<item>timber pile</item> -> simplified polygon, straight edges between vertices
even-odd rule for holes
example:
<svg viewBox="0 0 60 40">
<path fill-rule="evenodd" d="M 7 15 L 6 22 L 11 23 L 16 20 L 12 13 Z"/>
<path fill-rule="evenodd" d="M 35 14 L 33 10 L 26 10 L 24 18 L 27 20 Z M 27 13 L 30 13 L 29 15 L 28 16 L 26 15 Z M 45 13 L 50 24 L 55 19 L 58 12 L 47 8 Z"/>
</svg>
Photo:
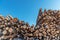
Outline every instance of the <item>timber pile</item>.
<svg viewBox="0 0 60 40">
<path fill-rule="evenodd" d="M 43 13 L 42 10 L 43 9 L 40 9 L 37 20 L 36 26 L 32 25 L 31 27 L 28 23 L 25 23 L 25 22 L 18 19 L 19 18 L 14 18 L 9 15 L 10 16 L 5 17 L 0 15 L 0 40 L 14 40 L 14 38 L 23 38 L 25 40 L 31 40 L 35 39 L 42 40 L 60 40 L 60 11 L 58 10 L 48 10 L 46 11 L 45 9 Z"/>
</svg>

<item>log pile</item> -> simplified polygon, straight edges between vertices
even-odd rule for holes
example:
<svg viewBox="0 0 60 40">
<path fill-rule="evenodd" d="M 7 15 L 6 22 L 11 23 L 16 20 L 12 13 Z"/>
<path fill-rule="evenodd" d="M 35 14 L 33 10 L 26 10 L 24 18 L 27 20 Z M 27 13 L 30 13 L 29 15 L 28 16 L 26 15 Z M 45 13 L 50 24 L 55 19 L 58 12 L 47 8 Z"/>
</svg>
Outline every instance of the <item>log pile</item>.
<svg viewBox="0 0 60 40">
<path fill-rule="evenodd" d="M 19 18 L 14 18 L 9 15 L 10 16 L 5 17 L 1 15 L 0 16 L 0 40 L 14 40 L 14 38 L 22 38 L 24 40 L 36 40 L 34 39 L 43 40 L 60 40 L 60 11 L 58 10 L 47 10 L 46 12 L 46 8 L 43 13 L 42 10 L 43 9 L 40 9 L 37 20 L 36 26 L 32 25 L 31 27 L 28 23 L 25 23 L 25 22 L 18 19 Z"/>
</svg>

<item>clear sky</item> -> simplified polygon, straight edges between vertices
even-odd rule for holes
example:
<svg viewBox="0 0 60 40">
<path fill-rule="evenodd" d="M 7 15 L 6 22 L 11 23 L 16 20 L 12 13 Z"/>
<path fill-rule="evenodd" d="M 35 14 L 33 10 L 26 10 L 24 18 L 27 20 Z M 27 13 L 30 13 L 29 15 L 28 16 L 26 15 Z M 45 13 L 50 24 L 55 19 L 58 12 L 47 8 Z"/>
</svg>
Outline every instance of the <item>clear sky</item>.
<svg viewBox="0 0 60 40">
<path fill-rule="evenodd" d="M 35 26 L 36 22 L 36 19 L 40 8 L 44 9 L 42 10 L 47 9 L 55 9 L 53 10 L 58 9 L 60 9 L 60 0 L 0 0 L 0 14 L 4 16 L 7 16 L 9 14 L 13 16 L 14 17 L 16 17 L 20 20 L 24 20 L 24 21 L 29 23 L 30 25 L 34 24 Z"/>
</svg>

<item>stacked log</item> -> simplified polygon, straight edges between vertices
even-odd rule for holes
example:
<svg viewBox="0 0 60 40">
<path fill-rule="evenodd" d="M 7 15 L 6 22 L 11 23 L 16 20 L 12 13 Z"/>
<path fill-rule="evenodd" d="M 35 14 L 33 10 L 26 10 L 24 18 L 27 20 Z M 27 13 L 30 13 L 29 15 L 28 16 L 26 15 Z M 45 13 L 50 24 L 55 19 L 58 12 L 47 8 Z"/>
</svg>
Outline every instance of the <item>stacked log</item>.
<svg viewBox="0 0 60 40">
<path fill-rule="evenodd" d="M 40 9 L 39 14 L 37 20 L 36 26 L 32 25 L 31 27 L 28 23 L 25 23 L 25 22 L 18 19 L 19 18 L 14 18 L 9 15 L 10 16 L 5 17 L 0 15 L 0 40 L 14 40 L 16 38 L 21 38 L 25 40 L 36 40 L 34 39 L 43 40 L 60 40 L 60 11 L 58 10 L 47 10 L 46 12 L 46 8 L 43 13 L 42 10 L 43 9 Z M 41 14 L 40 15 L 40 13 L 41 13 Z"/>
</svg>

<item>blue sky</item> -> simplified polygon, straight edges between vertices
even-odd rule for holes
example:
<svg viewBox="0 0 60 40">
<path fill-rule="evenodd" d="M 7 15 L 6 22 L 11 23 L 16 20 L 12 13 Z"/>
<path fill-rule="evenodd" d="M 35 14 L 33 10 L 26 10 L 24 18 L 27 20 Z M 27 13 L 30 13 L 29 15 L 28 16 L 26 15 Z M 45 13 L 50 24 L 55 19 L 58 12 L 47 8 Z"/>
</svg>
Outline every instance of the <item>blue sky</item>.
<svg viewBox="0 0 60 40">
<path fill-rule="evenodd" d="M 16 17 L 20 20 L 24 20 L 24 21 L 29 23 L 30 25 L 34 24 L 35 26 L 36 22 L 36 19 L 40 8 L 44 9 L 42 10 L 47 9 L 51 9 L 55 10 L 60 9 L 60 0 L 0 0 L 0 14 L 4 16 L 6 16 L 10 14 L 11 15 L 14 17 Z"/>
</svg>

